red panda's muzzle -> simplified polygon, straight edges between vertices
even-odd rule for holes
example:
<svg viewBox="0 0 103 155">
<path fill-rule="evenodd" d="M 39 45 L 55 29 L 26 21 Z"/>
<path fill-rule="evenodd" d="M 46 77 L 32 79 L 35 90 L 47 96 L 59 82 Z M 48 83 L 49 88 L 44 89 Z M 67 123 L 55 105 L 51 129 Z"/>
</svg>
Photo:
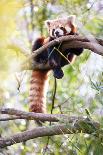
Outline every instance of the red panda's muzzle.
<svg viewBox="0 0 103 155">
<path fill-rule="evenodd" d="M 52 36 L 56 38 L 60 37 L 65 35 L 63 30 L 60 28 L 55 28 L 57 29 L 53 29 L 52 32 Z"/>
<path fill-rule="evenodd" d="M 57 27 L 57 28 L 52 30 L 52 36 L 56 38 L 63 36 L 65 36 L 67 32 L 65 28 L 63 27 Z"/>
<path fill-rule="evenodd" d="M 56 31 L 55 34 L 57 37 L 60 37 L 60 35 L 58 31 Z"/>
</svg>

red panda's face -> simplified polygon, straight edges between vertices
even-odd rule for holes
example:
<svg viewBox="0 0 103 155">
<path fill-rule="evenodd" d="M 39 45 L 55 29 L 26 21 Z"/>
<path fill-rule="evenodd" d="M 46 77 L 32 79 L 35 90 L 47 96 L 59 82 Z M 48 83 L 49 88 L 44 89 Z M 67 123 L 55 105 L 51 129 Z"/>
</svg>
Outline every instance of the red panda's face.
<svg viewBox="0 0 103 155">
<path fill-rule="evenodd" d="M 76 26 L 74 24 L 74 20 L 75 16 L 70 16 L 64 19 L 62 19 L 50 20 L 46 21 L 46 25 L 47 25 L 49 31 L 49 35 L 54 38 L 58 38 L 59 37 L 64 36 L 72 32 L 76 33 L 74 31 L 76 30 Z"/>
<path fill-rule="evenodd" d="M 63 36 L 67 34 L 67 29 L 66 31 L 65 27 L 60 26 L 56 27 L 58 28 L 50 29 L 49 34 L 50 32 L 50 36 L 55 37 L 55 38 Z"/>
</svg>

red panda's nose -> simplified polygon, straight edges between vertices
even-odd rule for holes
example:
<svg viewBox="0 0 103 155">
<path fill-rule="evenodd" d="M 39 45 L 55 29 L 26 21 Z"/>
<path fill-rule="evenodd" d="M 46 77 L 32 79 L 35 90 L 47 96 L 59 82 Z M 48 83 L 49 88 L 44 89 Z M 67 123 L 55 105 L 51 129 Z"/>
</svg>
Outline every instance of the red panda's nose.
<svg viewBox="0 0 103 155">
<path fill-rule="evenodd" d="M 55 32 L 56 36 L 59 36 L 59 32 L 57 31 Z"/>
</svg>

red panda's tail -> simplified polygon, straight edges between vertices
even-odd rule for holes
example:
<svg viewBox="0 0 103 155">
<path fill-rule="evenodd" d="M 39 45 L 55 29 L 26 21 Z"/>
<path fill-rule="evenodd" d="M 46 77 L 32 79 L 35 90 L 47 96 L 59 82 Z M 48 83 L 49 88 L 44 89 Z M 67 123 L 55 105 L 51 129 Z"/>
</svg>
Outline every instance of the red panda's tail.
<svg viewBox="0 0 103 155">
<path fill-rule="evenodd" d="M 30 93 L 29 97 L 30 101 L 29 99 L 30 104 L 29 108 L 30 112 L 43 113 L 47 112 L 46 111 L 46 95 L 47 91 L 48 79 L 48 71 L 33 71 L 32 73 L 31 82 Z"/>
</svg>

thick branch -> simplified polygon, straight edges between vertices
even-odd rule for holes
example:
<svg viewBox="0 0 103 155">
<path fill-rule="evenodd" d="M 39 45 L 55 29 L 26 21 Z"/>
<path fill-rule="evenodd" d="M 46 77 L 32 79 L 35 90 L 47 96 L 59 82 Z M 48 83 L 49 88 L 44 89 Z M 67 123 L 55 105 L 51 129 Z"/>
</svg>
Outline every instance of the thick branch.
<svg viewBox="0 0 103 155">
<path fill-rule="evenodd" d="M 18 143 L 26 141 L 34 138 L 48 136 L 58 135 L 63 134 L 67 134 L 80 133 L 82 131 L 83 133 L 87 133 L 90 134 L 96 132 L 99 128 L 98 124 L 96 122 L 92 122 L 87 119 L 83 119 L 79 120 L 75 120 L 75 123 L 66 125 L 64 124 L 58 125 L 47 127 L 38 127 L 31 130 L 25 131 L 21 133 L 19 133 L 9 137 L 10 138 L 1 138 L 0 141 L 0 148 L 4 148 L 4 147 L 12 145 Z"/>
<path fill-rule="evenodd" d="M 0 113 L 3 114 L 16 115 L 15 117 L 13 116 L 15 119 L 17 116 L 17 120 L 19 118 L 40 120 L 41 121 L 51 121 L 55 122 L 59 121 L 61 124 L 62 125 L 58 125 L 47 127 L 39 127 L 35 128 L 32 130 L 30 130 L 20 133 L 14 135 L 9 137 L 10 138 L 1 138 L 0 141 L 0 148 L 4 148 L 4 147 L 12 145 L 18 143 L 26 141 L 34 138 L 46 136 L 50 136 L 63 134 L 67 134 L 80 133 L 81 131 L 89 134 L 97 131 L 100 127 L 99 123 L 95 122 L 87 117 L 79 117 L 73 116 L 71 117 L 67 115 L 61 114 L 44 114 L 40 113 L 26 112 L 18 110 L 7 108 L 9 109 L 0 109 Z"/>
<path fill-rule="evenodd" d="M 32 57 L 34 57 L 46 50 L 47 48 L 57 44 L 58 43 L 62 43 L 62 44 L 64 47 L 63 49 L 65 50 L 65 45 L 64 45 L 66 41 L 67 43 L 66 44 L 70 42 L 71 41 L 81 41 L 81 44 L 83 41 L 84 44 L 82 45 L 85 45 L 85 42 L 91 43 L 94 47 L 95 50 L 95 44 L 100 45 L 101 49 L 102 47 L 101 53 L 96 52 L 98 53 L 96 54 L 99 54 L 103 56 L 103 40 L 102 39 L 92 38 L 89 39 L 81 36 L 73 35 L 67 35 L 69 36 L 64 36 L 54 40 L 46 44 L 37 50 L 36 50 L 34 54 L 32 54 Z M 74 42 L 72 42 L 72 46 L 70 44 L 70 49 L 72 47 L 73 48 L 76 48 L 76 46 L 74 47 L 74 43 L 73 45 Z M 86 49 L 88 49 L 88 47 L 89 46 L 86 46 L 83 48 L 87 47 Z M 69 48 L 69 45 L 68 46 Z"/>
<path fill-rule="evenodd" d="M 83 47 L 84 49 L 88 49 L 102 56 L 103 56 L 103 41 L 102 39 L 88 38 L 90 39 L 80 36 L 74 35 L 70 35 L 68 36 L 64 36 L 54 40 L 46 44 L 40 48 L 36 50 L 35 51 L 28 59 L 24 64 L 23 62 L 23 66 L 22 69 L 27 69 L 42 70 L 52 69 L 51 66 L 50 67 L 48 63 L 44 64 L 43 62 L 43 64 L 39 64 L 35 61 L 34 61 L 36 56 L 38 55 L 47 49 L 48 47 L 53 46 L 54 46 L 59 43 L 62 43 L 61 50 L 62 48 L 62 52 L 63 51 L 69 48 L 74 48 Z M 28 66 L 24 65 L 28 63 L 26 62 L 29 62 L 31 61 L 33 62 L 31 66 L 27 65 Z"/>
<path fill-rule="evenodd" d="M 84 117 L 79 117 L 73 116 L 71 117 L 65 114 L 52 114 L 54 115 L 50 114 L 37 113 L 31 112 L 27 112 L 19 110 L 18 110 L 11 108 L 7 108 L 5 109 L 0 109 L 0 113 L 3 114 L 15 115 L 14 119 L 26 119 L 30 120 L 34 119 L 35 120 L 39 120 L 44 122 L 45 121 L 56 122 L 61 121 L 61 122 L 65 120 L 66 121 L 70 123 L 77 119 L 79 120 L 80 119 Z M 2 119 L 1 117 L 1 121 L 3 121 L 3 117 Z M 4 118 L 5 121 L 7 119 L 5 118 Z M 8 117 L 7 120 L 9 120 Z M 12 117 L 11 120 L 13 120 Z"/>
<path fill-rule="evenodd" d="M 74 48 L 81 48 L 81 47 L 85 49 L 88 49 L 95 53 L 103 56 L 103 46 L 102 46 L 99 44 L 95 42 L 96 43 L 89 42 L 75 41 L 71 41 L 69 42 L 65 42 L 62 47 L 62 51 L 63 49 Z"/>
</svg>

